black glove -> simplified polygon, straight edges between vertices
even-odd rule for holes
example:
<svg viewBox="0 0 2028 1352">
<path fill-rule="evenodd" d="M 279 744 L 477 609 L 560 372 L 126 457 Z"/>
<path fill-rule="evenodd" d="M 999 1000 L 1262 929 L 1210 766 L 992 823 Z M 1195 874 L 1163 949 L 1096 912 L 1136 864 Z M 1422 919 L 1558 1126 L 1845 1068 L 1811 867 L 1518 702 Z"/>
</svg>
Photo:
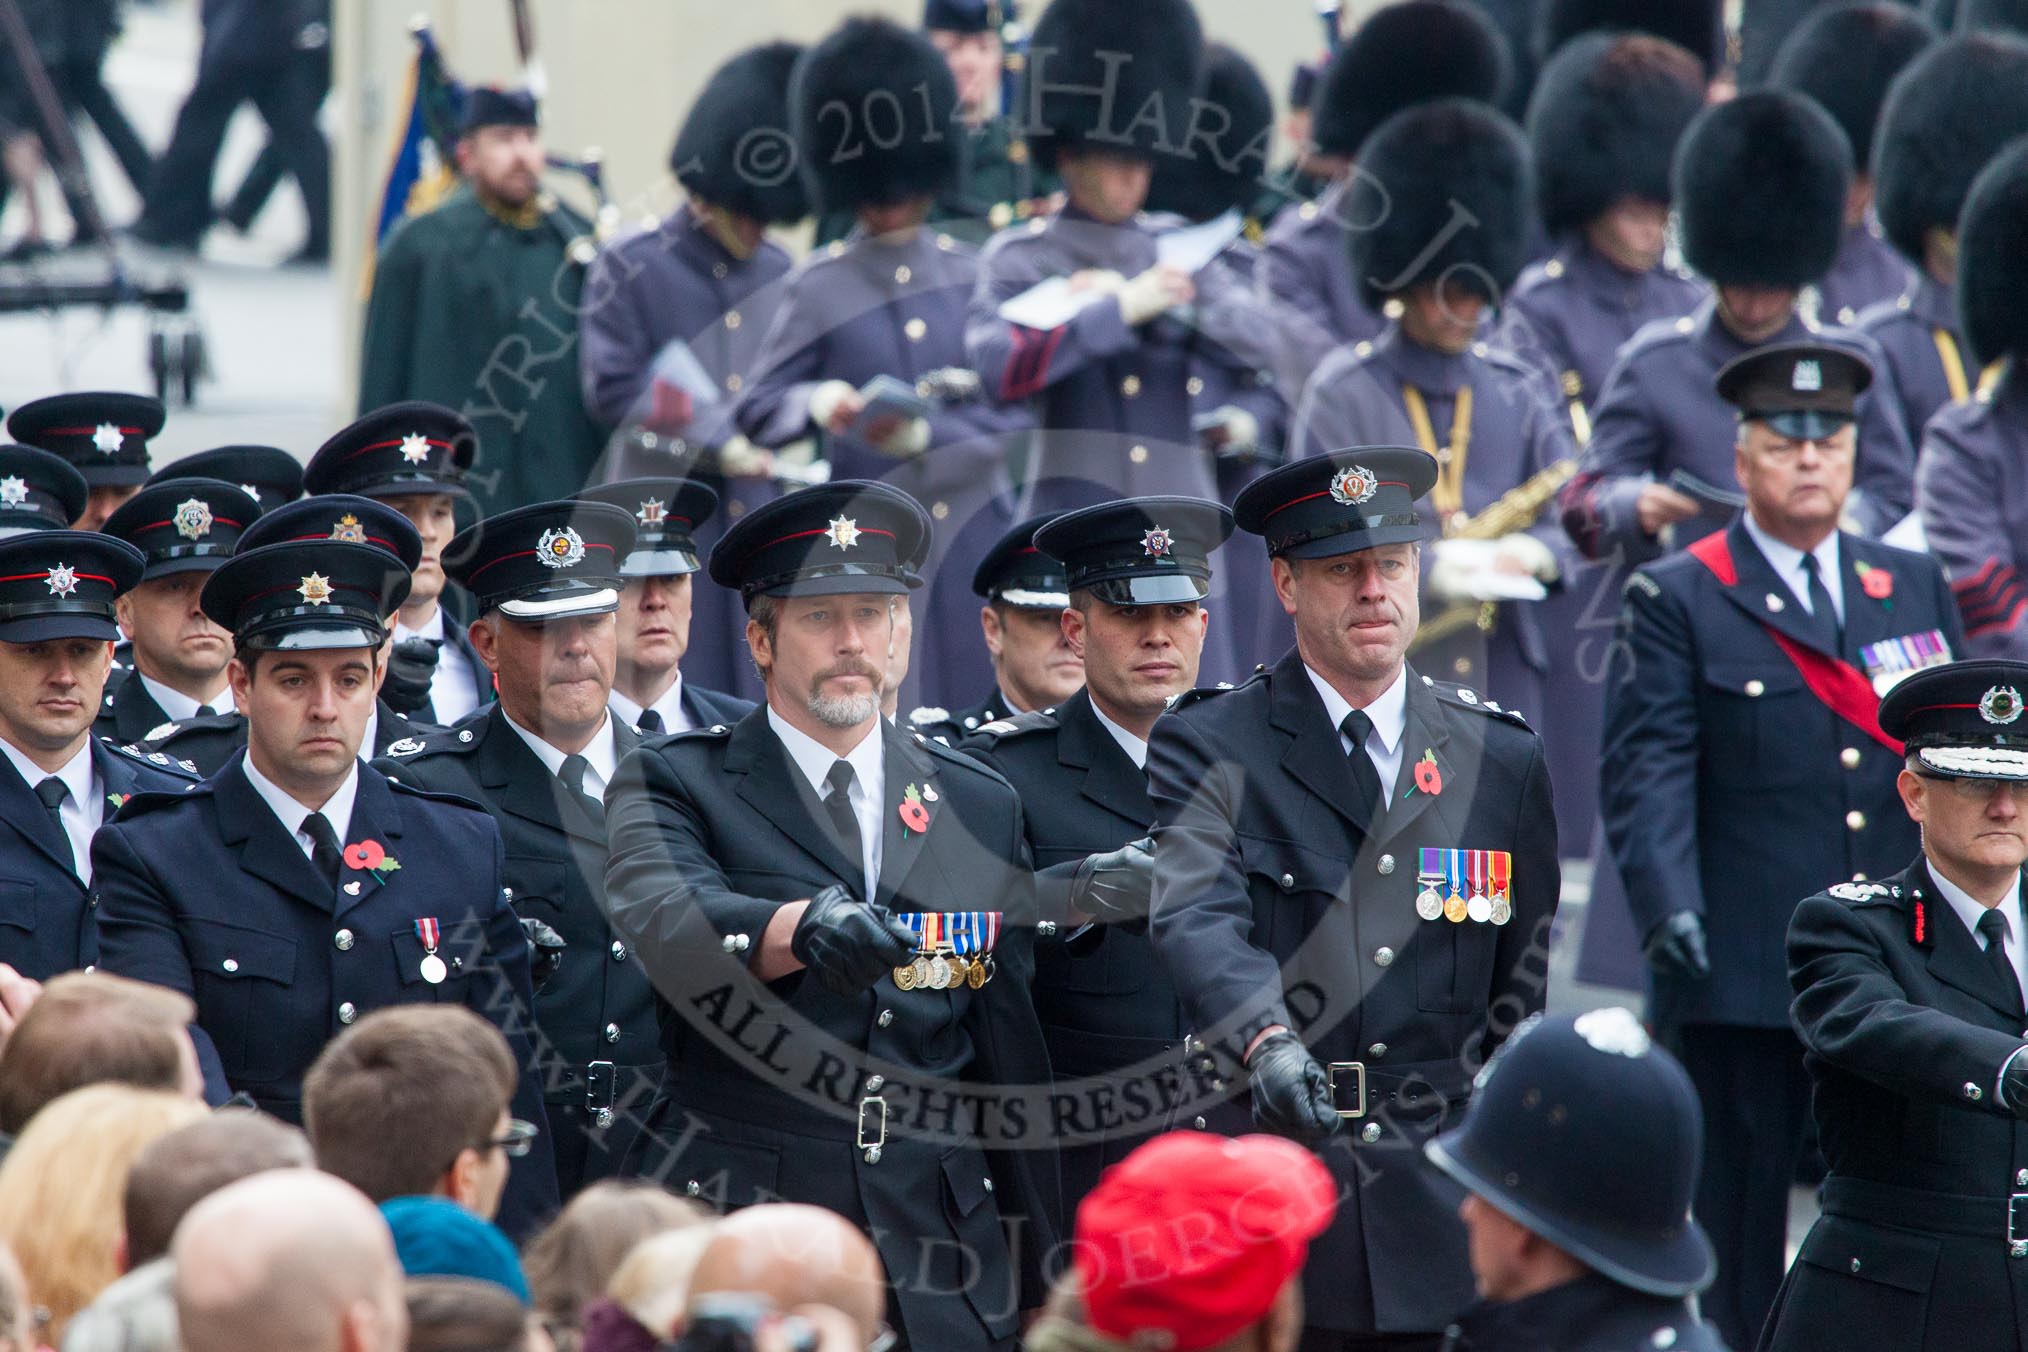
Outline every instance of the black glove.
<svg viewBox="0 0 2028 1352">
<path fill-rule="evenodd" d="M 910 960 L 917 947 L 917 937 L 906 925 L 880 908 L 859 900 L 844 886 L 832 885 L 815 894 L 806 908 L 791 937 L 791 953 L 808 968 L 817 973 L 829 990 L 848 996 L 870 988 L 888 971 Z"/>
<path fill-rule="evenodd" d="M 439 646 L 438 641 L 422 638 L 411 638 L 398 641 L 392 647 L 381 696 L 395 712 L 411 714 L 426 707 L 430 700 L 432 679 L 437 666 Z"/>
<path fill-rule="evenodd" d="M 2028 1054 L 2014 1056 L 2009 1062 L 2003 1075 L 2001 1088 L 2005 1106 L 2016 1118 L 2028 1118 Z"/>
<path fill-rule="evenodd" d="M 1255 1124 L 1262 1129 L 1310 1146 L 1329 1138 L 1340 1125 L 1325 1069 L 1312 1057 L 1295 1033 L 1285 1030 L 1271 1034 L 1257 1046 L 1248 1061 Z"/>
<path fill-rule="evenodd" d="M 1097 923 L 1109 924 L 1142 919 L 1148 915 L 1154 876 L 1153 841 L 1144 836 L 1110 852 L 1091 854 L 1080 863 L 1070 889 L 1070 906 Z"/>
<path fill-rule="evenodd" d="M 530 948 L 531 977 L 533 988 L 540 993 L 560 968 L 567 942 L 554 928 L 537 918 L 523 916 L 518 919 Z"/>
<path fill-rule="evenodd" d="M 1645 948 L 1647 961 L 1659 971 L 1683 975 L 1700 980 L 1707 979 L 1711 972 L 1706 934 L 1701 914 L 1690 910 L 1678 910 L 1666 918 L 1649 936 Z"/>
</svg>

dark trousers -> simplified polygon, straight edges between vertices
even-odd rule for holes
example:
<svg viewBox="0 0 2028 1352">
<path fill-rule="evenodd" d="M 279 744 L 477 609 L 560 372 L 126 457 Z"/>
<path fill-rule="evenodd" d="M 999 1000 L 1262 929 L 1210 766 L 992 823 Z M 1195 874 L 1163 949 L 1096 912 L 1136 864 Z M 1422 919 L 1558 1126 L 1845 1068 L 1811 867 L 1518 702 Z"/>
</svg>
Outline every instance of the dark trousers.
<svg viewBox="0 0 2028 1352">
<path fill-rule="evenodd" d="M 285 161 L 276 139 L 271 137 L 261 150 L 227 204 L 223 214 L 235 228 L 244 231 L 250 227 L 282 180 L 286 171 Z M 297 53 L 296 60 L 303 65 L 306 75 L 299 85 L 299 94 L 307 101 L 299 116 L 314 121 L 330 86 L 330 63 L 328 45 Z M 312 220 L 309 242 L 314 250 L 322 241 L 328 253 L 328 221 Z"/>
<path fill-rule="evenodd" d="M 219 62 L 200 66 L 196 84 L 180 111 L 171 141 L 157 166 L 139 228 L 147 237 L 164 242 L 195 243 L 212 219 L 211 186 L 217 157 L 230 119 L 241 103 L 251 101 L 266 123 L 281 161 L 301 186 L 314 244 L 329 227 L 329 152 L 315 119 L 316 101 L 312 73 L 291 54 L 273 63 Z"/>
<path fill-rule="evenodd" d="M 1441 1344 L 1442 1334 L 1370 1334 L 1306 1327 L 1302 1332 L 1296 1352 L 1437 1352 Z"/>
<path fill-rule="evenodd" d="M 1687 1024 L 1675 1035 L 1680 1057 L 1698 1092 L 1705 1119 L 1703 1160 L 1695 1200 L 1695 1212 L 1711 1239 L 1718 1258 L 1717 1279 L 1702 1298 L 1702 1311 L 1731 1347 L 1754 1347 L 1780 1284 L 1785 1267 L 1789 1196 L 1800 1153 L 1808 1107 L 1809 1085 L 1799 1042 L 1790 1030 Z"/>
</svg>

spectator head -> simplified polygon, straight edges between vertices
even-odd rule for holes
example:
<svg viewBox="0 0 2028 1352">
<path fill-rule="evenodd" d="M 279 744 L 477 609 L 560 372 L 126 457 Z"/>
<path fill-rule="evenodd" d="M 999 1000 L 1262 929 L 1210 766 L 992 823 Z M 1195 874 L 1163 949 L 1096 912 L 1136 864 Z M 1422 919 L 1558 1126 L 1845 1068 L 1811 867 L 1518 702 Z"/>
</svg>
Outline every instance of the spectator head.
<svg viewBox="0 0 2028 1352">
<path fill-rule="evenodd" d="M 687 1309 L 691 1317 L 715 1295 L 760 1296 L 782 1312 L 806 1305 L 827 1306 L 843 1313 L 858 1327 L 861 1346 L 872 1344 L 880 1332 L 886 1301 L 884 1276 L 879 1255 L 865 1234 L 832 1211 L 804 1204 L 772 1203 L 748 1207 L 717 1222 L 691 1277 Z"/>
<path fill-rule="evenodd" d="M 410 1328 L 406 1352 L 551 1352 L 548 1338 L 537 1320 L 521 1302 L 492 1282 L 455 1277 L 411 1277 L 404 1286 Z"/>
<path fill-rule="evenodd" d="M 32 1305 L 21 1266 L 10 1249 L 0 1243 L 0 1352 L 34 1352 L 38 1345 L 32 1312 Z"/>
<path fill-rule="evenodd" d="M 311 1169 L 271 1170 L 230 1184 L 198 1203 L 179 1226 L 172 1247 L 177 1315 L 185 1352 L 262 1352 L 281 1347 L 296 1352 L 402 1352 L 408 1331 L 401 1273 L 388 1227 L 367 1199 L 347 1183 Z"/>
<path fill-rule="evenodd" d="M 515 1248 L 498 1228 L 445 1198 L 407 1195 L 381 1204 L 381 1213 L 391 1229 L 400 1262 L 407 1277 L 442 1276 L 489 1281 L 507 1290 L 524 1305 L 529 1302 L 529 1290 Z"/>
<path fill-rule="evenodd" d="M 518 1069 L 502 1033 L 473 1012 L 458 1006 L 409 1005 L 372 1012 L 332 1041 L 311 1066 L 304 1080 L 304 1119 L 318 1167 L 354 1185 L 376 1203 L 411 1195 L 443 1195 L 486 1220 L 495 1215 L 508 1173 L 508 1158 L 500 1143 L 509 1131 L 508 1105 L 516 1087 Z"/>
<path fill-rule="evenodd" d="M 196 1202 L 232 1182 L 269 1169 L 314 1167 L 314 1159 L 307 1139 L 299 1129 L 254 1111 L 230 1109 L 200 1119 L 150 1142 L 135 1159 L 128 1177 L 123 1202 L 127 1267 L 136 1268 L 166 1254 L 178 1223 Z"/>
<path fill-rule="evenodd" d="M 641 1241 L 661 1232 L 704 1226 L 709 1216 L 704 1209 L 652 1183 L 638 1180 L 606 1180 L 580 1191 L 550 1225 L 525 1246 L 524 1265 L 536 1309 L 561 1343 L 569 1341 L 584 1306 L 604 1296 L 618 1268 Z"/>
<path fill-rule="evenodd" d="M 49 1319 L 38 1335 L 49 1346 L 59 1346 L 68 1321 L 120 1275 L 121 1201 L 132 1162 L 151 1141 L 206 1114 L 203 1104 L 179 1093 L 100 1083 L 67 1093 L 37 1112 L 0 1167 L 0 1241 L 14 1248 L 37 1304 Z"/>
<path fill-rule="evenodd" d="M 607 1286 L 607 1302 L 648 1333 L 650 1342 L 673 1340 L 681 1330 L 692 1278 L 699 1260 L 715 1233 L 713 1218 L 707 1217 L 704 1223 L 681 1229 L 666 1230 L 642 1241 L 629 1252 Z M 592 1352 L 590 1314 L 586 1313 L 585 1352 Z"/>
<path fill-rule="evenodd" d="M 93 1302 L 74 1317 L 63 1340 L 62 1352 L 181 1352 L 173 1288 L 174 1265 L 164 1257 L 138 1266 L 106 1288 Z"/>
<path fill-rule="evenodd" d="M 1146 1143 L 1109 1171 L 1077 1209 L 1073 1267 L 1088 1327 L 1109 1339 L 1136 1346 L 1147 1340 L 1174 1352 L 1245 1346 L 1292 1352 L 1302 1331 L 1300 1276 L 1310 1241 L 1328 1225 L 1337 1199 L 1332 1177 L 1314 1155 L 1284 1140 L 1258 1135 L 1230 1139 L 1178 1131 Z"/>
<path fill-rule="evenodd" d="M 188 997 L 165 988 L 104 973 L 74 971 L 51 979 L 0 1050 L 0 1132 L 17 1136 L 40 1107 L 71 1091 L 92 1083 L 113 1082 L 201 1097 L 203 1085 L 188 1027 L 196 1012 Z"/>
</svg>

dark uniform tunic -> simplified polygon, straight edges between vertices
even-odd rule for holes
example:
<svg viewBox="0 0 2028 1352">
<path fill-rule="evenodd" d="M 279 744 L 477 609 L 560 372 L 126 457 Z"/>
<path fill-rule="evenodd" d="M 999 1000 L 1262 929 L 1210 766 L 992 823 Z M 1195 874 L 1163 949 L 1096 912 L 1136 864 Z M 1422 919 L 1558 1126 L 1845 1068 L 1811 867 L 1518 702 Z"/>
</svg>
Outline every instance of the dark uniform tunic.
<svg viewBox="0 0 2028 1352">
<path fill-rule="evenodd" d="M 2028 542 L 2028 408 L 2028 383 L 2015 363 L 1987 396 L 1940 408 L 1927 429 L 1918 468 L 1918 494 L 1927 544 L 1948 575 L 1965 627 L 1967 656 L 2018 659 L 2028 655 L 2028 591 L 2020 572 Z"/>
<path fill-rule="evenodd" d="M 89 885 L 75 875 L 76 862 L 69 838 L 10 761 L 0 757 L 0 960 L 34 981 L 93 964 L 99 955 Z M 103 820 L 109 823 L 122 803 L 138 793 L 175 794 L 198 781 L 190 766 L 161 753 L 145 753 L 94 738 L 91 753 L 94 780 L 105 797 Z"/>
<path fill-rule="evenodd" d="M 158 724 L 134 746 L 142 752 L 162 752 L 191 763 L 200 775 L 208 777 L 218 772 L 247 745 L 247 722 L 243 713 L 232 711 Z M 389 745 L 401 739 L 435 731 L 435 727 L 412 720 L 390 708 L 383 700 L 376 700 L 376 715 L 372 728 L 370 753 L 362 747 L 362 755 L 384 756 Z M 125 683 L 138 686 L 138 679 Z"/>
<path fill-rule="evenodd" d="M 995 953 L 996 974 L 979 989 L 900 991 L 888 977 L 857 995 L 839 995 L 804 970 L 761 986 L 746 967 L 776 909 L 834 884 L 863 892 L 865 871 L 820 824 L 826 813 L 761 709 L 734 726 L 651 740 L 624 762 L 607 796 L 611 851 L 606 890 L 615 930 L 637 950 L 659 993 L 668 1075 L 636 1168 L 723 1208 L 781 1199 L 824 1206 L 869 1229 L 895 1286 L 891 1306 L 911 1347 L 959 1350 L 1009 1344 L 1020 1312 L 1041 1302 L 1044 1258 L 1056 1236 L 1061 1211 L 1055 1161 L 1040 1145 L 1043 1119 L 968 1105 L 958 1096 L 1047 1083 L 1047 1061 L 1028 990 L 1034 964 L 1028 933 L 1003 927 Z M 969 905 L 1025 911 L 1033 883 L 1020 803 L 1006 782 L 963 755 L 882 722 L 886 801 L 900 807 L 907 786 L 917 786 L 930 821 L 922 832 L 904 830 L 898 811 L 885 811 L 877 902 L 896 914 Z"/>
<path fill-rule="evenodd" d="M 359 404 L 362 413 L 403 400 L 428 400 L 456 409 L 470 419 L 478 434 L 478 453 L 464 481 L 485 516 L 537 501 L 565 497 L 583 486 L 603 441 L 580 399 L 576 342 L 584 269 L 572 251 L 573 242 L 590 234 L 588 225 L 564 207 L 545 209 L 526 229 L 495 214 L 468 185 L 459 187 L 438 208 L 401 224 L 379 251 L 364 329 Z"/>
<path fill-rule="evenodd" d="M 1657 1352 L 1727 1352 L 1715 1328 L 1699 1319 L 1687 1299 L 1646 1295 L 1594 1273 L 1515 1301 L 1477 1305 L 1447 1331 L 1441 1352 Z"/>
<path fill-rule="evenodd" d="M 618 239 L 603 250 L 587 272 L 579 331 L 581 379 L 586 407 L 599 425 L 614 430 L 637 422 L 646 414 L 655 359 L 673 342 L 682 341 L 724 395 L 722 402 L 698 411 L 683 440 L 692 446 L 716 447 L 737 430 L 731 419 L 782 295 L 781 283 L 793 265 L 786 251 L 766 239 L 750 258 L 737 258 L 699 224 L 687 203 L 650 230 Z M 701 581 L 693 588 L 691 642 L 684 659 L 685 674 L 708 687 L 755 699 L 761 691 L 744 640 L 745 612 L 736 595 Z M 756 477 L 727 478 L 693 469 L 690 473 L 719 493 L 723 510 L 693 533 L 702 558 L 729 524 L 776 494 L 772 481 Z M 618 468 L 610 477 L 664 471 L 633 466 Z"/>
<path fill-rule="evenodd" d="M 186 793 L 139 796 L 96 835 L 92 851 L 101 970 L 169 987 L 192 997 L 198 1009 L 192 1029 L 211 1102 L 244 1091 L 264 1111 L 300 1123 L 303 1074 L 328 1041 L 365 1012 L 406 1003 L 464 1004 L 501 1028 L 523 1073 L 510 1112 L 545 1128 L 532 1152 L 513 1163 L 501 1212 L 502 1226 L 519 1235 L 556 1207 L 554 1164 L 526 1017 L 533 1007 L 527 943 L 502 890 L 502 838 L 490 819 L 468 802 L 412 789 L 361 765 L 345 845 L 374 841 L 400 867 L 381 871 L 343 866 L 334 892 L 248 777 L 242 756 Z M 416 923 L 436 919 L 447 978 L 432 984 L 420 972 L 426 951 Z"/>
<path fill-rule="evenodd" d="M 1362 1062 L 1370 1109 L 1321 1148 L 1343 1197 L 1331 1228 L 1312 1243 L 1304 1280 L 1307 1325 L 1343 1333 L 1437 1333 L 1472 1300 L 1472 1280 L 1454 1191 L 1424 1159 L 1421 1145 L 1468 1100 L 1473 1074 L 1519 1020 L 1543 1006 L 1542 960 L 1560 888 L 1549 780 L 1538 739 L 1518 717 L 1492 709 L 1473 692 L 1408 672 L 1401 770 L 1378 824 L 1364 818 L 1340 736 L 1297 655 L 1293 651 L 1269 671 L 1230 691 L 1194 690 L 1154 727 L 1148 774 L 1157 825 L 1157 872 L 1151 932 L 1214 1070 L 1192 1076 L 1194 1125 L 1234 1133 L 1253 1131 L 1245 1072 L 1236 1065 L 1255 1032 L 1273 1022 L 1294 1028 L 1320 1063 Z M 1421 921 L 1415 907 L 1422 847 L 1509 852 L 1512 866 L 1510 923 Z M 1412 767 L 1427 751 L 1441 769 L 1437 794 L 1417 789 Z"/>
<path fill-rule="evenodd" d="M 2024 1016 L 2016 993 L 2004 991 L 1977 937 L 1940 892 L 1921 858 L 1904 871 L 1865 885 L 1842 885 L 1802 900 L 1788 929 L 1788 963 L 1795 1026 L 1805 1045 L 1820 1143 L 1829 1167 L 1819 1217 L 1804 1240 L 1758 1346 L 1780 1352 L 1862 1346 L 1893 1352 L 2021 1346 L 2028 1341 L 2028 1230 L 2021 1200 L 2028 1161 L 2028 1125 L 1999 1100 L 1996 1082 L 2003 1064 L 2023 1043 Z"/>
<path fill-rule="evenodd" d="M 373 767 L 402 784 L 468 800 L 486 808 L 500 828 L 505 850 L 503 878 L 515 913 L 552 926 L 567 944 L 557 971 L 535 994 L 535 1018 L 551 1065 L 543 1078 L 544 1098 L 555 1135 L 559 1191 L 566 1200 L 585 1184 L 614 1174 L 659 1085 L 661 1068 L 652 994 L 644 971 L 612 933 L 604 909 L 605 826 L 602 812 L 589 809 L 546 768 L 496 705 L 459 728 L 397 740 Z M 614 719 L 614 752 L 622 757 L 640 742 L 634 729 Z"/>
<path fill-rule="evenodd" d="M 114 671 L 109 676 L 93 731 L 96 737 L 121 744 L 139 743 L 158 733 L 165 735 L 164 726 L 172 721 L 136 671 Z"/>
<path fill-rule="evenodd" d="M 1312 370 L 1337 346 L 1375 339 L 1386 321 L 1363 302 L 1348 252 L 1347 227 L 1358 219 L 1358 211 L 1346 202 L 1353 180 L 1348 178 L 1333 184 L 1314 200 L 1293 204 L 1277 216 L 1268 232 L 1258 277 L 1261 294 L 1291 312 L 1293 318 L 1285 342 L 1283 369 Z"/>
<path fill-rule="evenodd" d="M 1784 944 L 1793 898 L 1841 881 L 1885 875 L 1918 841 L 1894 787 L 1904 757 L 1818 699 L 1774 636 L 1848 669 L 1862 713 L 1881 678 L 1906 671 L 1907 652 L 1885 654 L 1874 646 L 1906 638 L 1932 661 L 1962 656 L 1962 640 L 1941 570 L 1925 556 L 1840 534 L 1843 643 L 1831 653 L 1797 598 L 1802 582 L 1777 573 L 1742 525 L 1632 575 L 1607 681 L 1601 799 L 1608 838 L 1632 908 L 1636 940 L 1685 908 L 1703 915 L 1712 971 L 1705 981 L 1656 971 L 1650 1018 L 1675 1034 L 1708 1116 L 1697 1210 L 1720 1257 L 1720 1275 L 1705 1308 L 1735 1342 L 1757 1331 L 1781 1272 L 1787 1196 L 1802 1138 L 1807 1088 L 1791 1028 Z M 1876 598 L 1864 580 L 1878 570 L 1892 581 Z"/>
<path fill-rule="evenodd" d="M 1917 271 L 1909 289 L 1897 297 L 1874 304 L 1861 313 L 1856 326 L 1877 344 L 1900 397 L 1910 443 L 1921 448 L 1925 426 L 1939 407 L 1969 398 L 1979 385 L 1980 374 L 1960 330 L 1955 300 L 1949 287 L 1938 283 L 1924 271 Z"/>
<path fill-rule="evenodd" d="M 1184 1021 L 1173 983 L 1144 931 L 1123 926 L 1095 926 L 1072 940 L 1037 944 L 1033 993 L 1059 1092 L 1067 1097 L 1057 1128 L 1066 1139 L 1062 1152 L 1066 1204 L 1072 1211 L 1103 1171 L 1168 1123 L 1148 1108 L 1137 1114 L 1091 1092 L 1108 1083 L 1125 1084 L 1124 1071 L 1141 1075 L 1180 1063 Z M 1095 715 L 1088 689 L 1079 691 L 1051 713 L 1032 712 L 989 723 L 960 747 L 1006 777 L 1022 800 L 1029 841 L 1038 870 L 1075 863 L 1094 853 L 1113 850 L 1148 833 L 1155 820 L 1144 773 Z M 1077 1082 L 1094 1081 L 1080 1093 Z"/>
</svg>

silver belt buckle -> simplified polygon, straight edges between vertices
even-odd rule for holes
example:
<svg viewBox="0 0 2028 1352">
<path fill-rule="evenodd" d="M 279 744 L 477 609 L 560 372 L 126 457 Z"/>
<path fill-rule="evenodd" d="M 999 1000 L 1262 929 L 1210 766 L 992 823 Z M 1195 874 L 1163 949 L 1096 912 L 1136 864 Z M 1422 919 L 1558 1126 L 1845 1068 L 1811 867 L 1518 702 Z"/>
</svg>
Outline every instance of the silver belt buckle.
<svg viewBox="0 0 2028 1352">
<path fill-rule="evenodd" d="M 2016 1192 L 2009 1195 L 2008 1202 L 2009 1206 L 2007 1236 L 2010 1256 L 2016 1258 L 2028 1257 L 2028 1192 Z"/>
<path fill-rule="evenodd" d="M 1327 1079 L 1334 1109 L 1340 1119 L 1356 1119 L 1364 1117 L 1367 1111 L 1366 1069 L 1361 1062 L 1331 1062 L 1327 1066 Z M 1347 1087 L 1351 1090 L 1356 1107 L 1343 1107 L 1340 1095 L 1340 1074 L 1347 1074 L 1350 1078 Z"/>
<path fill-rule="evenodd" d="M 858 1104 L 856 1143 L 868 1164 L 879 1163 L 887 1133 L 889 1108 L 885 1098 L 876 1095 L 862 1098 Z M 869 1109 L 878 1109 L 870 1114 Z"/>
</svg>

